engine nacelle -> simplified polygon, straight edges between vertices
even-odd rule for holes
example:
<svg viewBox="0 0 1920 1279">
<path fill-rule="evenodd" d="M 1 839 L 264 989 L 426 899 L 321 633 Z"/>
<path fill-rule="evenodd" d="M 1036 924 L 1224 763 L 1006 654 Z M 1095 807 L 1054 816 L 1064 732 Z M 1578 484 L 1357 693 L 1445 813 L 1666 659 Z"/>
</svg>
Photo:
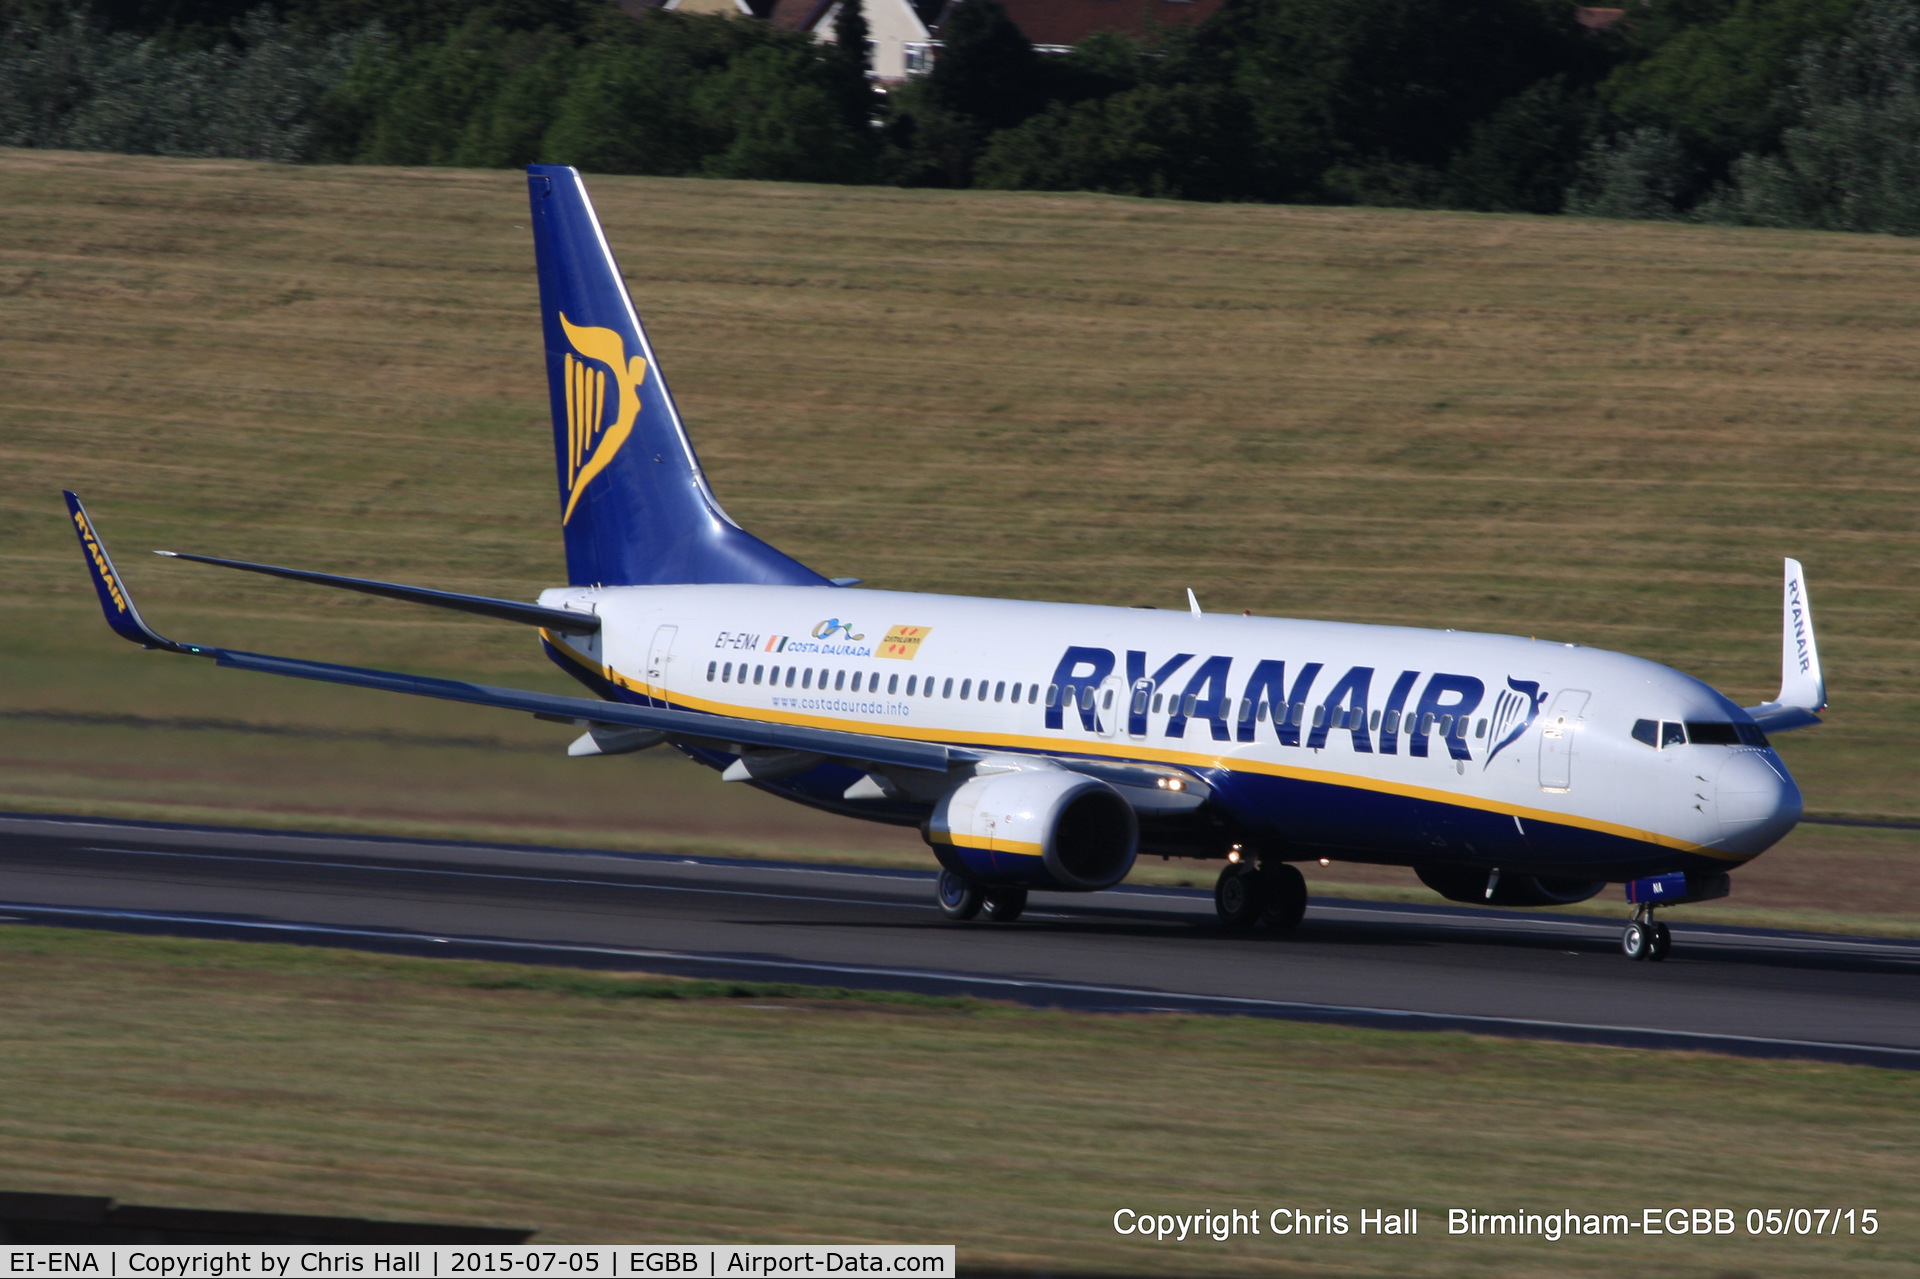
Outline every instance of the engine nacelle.
<svg viewBox="0 0 1920 1279">
<path fill-rule="evenodd" d="M 980 883 L 1073 891 L 1097 891 L 1118 884 L 1132 869 L 1138 846 L 1138 822 L 1132 807 L 1111 784 L 1065 770 L 1046 769 L 992 774 L 972 778 L 938 801 L 924 834 L 944 868 Z"/>
<path fill-rule="evenodd" d="M 1605 881 L 1586 880 L 1575 877 L 1541 876 L 1503 872 L 1495 883 L 1490 898 L 1487 892 L 1491 872 L 1483 868 L 1456 866 L 1425 866 L 1416 868 L 1416 874 L 1423 884 L 1449 900 L 1472 904 L 1511 907 L 1566 905 L 1588 900 L 1605 888 Z"/>
</svg>

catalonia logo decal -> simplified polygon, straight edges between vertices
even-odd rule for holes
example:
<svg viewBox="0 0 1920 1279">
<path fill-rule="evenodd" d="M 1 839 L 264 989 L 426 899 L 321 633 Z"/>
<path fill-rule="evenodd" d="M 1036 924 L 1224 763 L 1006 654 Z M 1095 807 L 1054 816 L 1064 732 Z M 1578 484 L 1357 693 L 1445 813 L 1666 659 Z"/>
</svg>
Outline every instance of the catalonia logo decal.
<svg viewBox="0 0 1920 1279">
<path fill-rule="evenodd" d="M 931 628 L 925 626 L 895 625 L 889 629 L 875 654 L 876 657 L 904 660 L 912 660 L 917 654 L 922 643 L 930 633 Z"/>
<path fill-rule="evenodd" d="M 562 313 L 558 318 L 573 350 L 566 354 L 564 364 L 568 431 L 567 466 L 567 500 L 562 525 L 568 522 L 582 493 L 627 442 L 641 406 L 639 390 L 648 364 L 642 355 L 627 356 L 622 336 L 610 328 L 576 326 Z M 607 418 L 609 373 L 613 379 L 615 395 L 611 422 Z"/>
</svg>

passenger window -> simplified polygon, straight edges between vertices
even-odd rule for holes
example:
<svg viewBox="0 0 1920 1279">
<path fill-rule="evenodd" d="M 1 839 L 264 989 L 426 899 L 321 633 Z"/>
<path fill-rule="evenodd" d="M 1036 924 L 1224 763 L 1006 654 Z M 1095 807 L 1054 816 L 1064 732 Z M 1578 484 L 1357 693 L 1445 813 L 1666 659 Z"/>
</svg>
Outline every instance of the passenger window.
<svg viewBox="0 0 1920 1279">
<path fill-rule="evenodd" d="M 1243 698 L 1240 707 L 1239 720 L 1244 723 L 1251 722 L 1254 711 L 1254 702 L 1249 698 Z"/>
<path fill-rule="evenodd" d="M 1400 727 L 1400 713 L 1396 710 L 1388 710 L 1383 718 L 1384 730 L 1387 735 L 1397 735 Z"/>
<path fill-rule="evenodd" d="M 1418 723 L 1416 736 L 1429 736 L 1432 732 L 1436 717 L 1430 712 L 1421 715 Z"/>
<path fill-rule="evenodd" d="M 1686 738 L 1684 730 L 1681 724 L 1673 722 L 1662 722 L 1661 749 L 1686 743 Z"/>
<path fill-rule="evenodd" d="M 1485 718 L 1481 718 L 1476 725 L 1474 735 L 1477 738 L 1484 738 L 1488 727 L 1488 722 Z"/>
<path fill-rule="evenodd" d="M 1630 732 L 1633 739 L 1651 747 L 1658 749 L 1658 726 L 1656 722 L 1650 719 L 1638 719 Z"/>
<path fill-rule="evenodd" d="M 1089 711 L 1093 708 L 1095 689 L 1091 684 L 1080 687 L 1079 708 L 1083 711 Z"/>
<path fill-rule="evenodd" d="M 917 676 L 910 675 L 906 687 L 906 696 L 915 696 L 917 680 Z"/>
<path fill-rule="evenodd" d="M 1023 686 L 1021 682 L 1015 682 L 1012 686 L 1010 694 L 1010 701 L 1014 703 L 1020 702 L 1021 698 L 1021 692 Z"/>
<path fill-rule="evenodd" d="M 1298 727 L 1302 725 L 1305 713 L 1305 702 L 1297 702 L 1292 704 L 1290 719 L 1291 725 Z"/>
<path fill-rule="evenodd" d="M 1046 706 L 1052 708 L 1058 704 L 1059 685 L 1051 684 L 1047 687 L 1046 694 Z"/>
<path fill-rule="evenodd" d="M 1003 701 L 1003 696 L 1006 690 L 1006 685 L 1005 681 L 1000 681 L 995 685 L 994 700 L 997 703 Z"/>
<path fill-rule="evenodd" d="M 1439 730 L 1439 735 L 1444 738 L 1450 736 L 1454 718 L 1451 714 L 1441 716 L 1438 724 Z"/>
<path fill-rule="evenodd" d="M 1151 709 L 1152 713 L 1158 714 L 1162 711 L 1163 698 L 1163 694 L 1156 692 L 1152 698 Z"/>
<path fill-rule="evenodd" d="M 785 680 L 785 686 L 789 688 L 793 687 L 795 682 L 795 678 L 798 673 L 798 668 L 788 667 Z"/>
<path fill-rule="evenodd" d="M 1323 703 L 1314 708 L 1312 725 L 1316 729 L 1322 727 L 1326 724 L 1328 708 Z"/>
<path fill-rule="evenodd" d="M 717 661 L 710 661 L 707 669 L 706 676 L 707 682 L 714 682 L 716 678 L 717 667 L 718 665 Z"/>
<path fill-rule="evenodd" d="M 724 667 L 721 682 L 726 683 L 731 682 L 733 666 L 732 662 L 727 662 Z"/>
<path fill-rule="evenodd" d="M 962 681 L 959 697 L 960 695 L 960 700 L 968 700 L 970 696 L 970 692 L 972 684 L 971 678 Z"/>
<path fill-rule="evenodd" d="M 1185 696 L 1183 707 L 1183 714 L 1187 717 L 1192 717 L 1197 709 L 1198 694 L 1190 693 Z"/>
<path fill-rule="evenodd" d="M 942 693 L 942 698 L 951 698 L 953 693 L 953 688 L 954 682 L 950 676 L 944 682 Z"/>
<path fill-rule="evenodd" d="M 897 674 L 889 676 L 887 692 L 890 696 L 896 695 L 898 691 L 899 681 Z"/>
<path fill-rule="evenodd" d="M 1135 716 L 1146 714 L 1148 695 L 1145 688 L 1135 689 L 1130 708 L 1130 713 Z"/>
<path fill-rule="evenodd" d="M 1376 732 L 1380 726 L 1382 715 L 1381 710 L 1375 709 L 1372 713 L 1370 728 Z"/>
<path fill-rule="evenodd" d="M 777 665 L 770 667 L 768 683 L 776 686 L 779 684 L 781 668 Z"/>
<path fill-rule="evenodd" d="M 1270 704 L 1264 699 L 1259 702 L 1256 714 L 1256 718 L 1257 722 L 1263 723 L 1267 720 L 1270 710 Z"/>
<path fill-rule="evenodd" d="M 845 684 L 846 672 L 842 670 L 835 673 L 835 690 L 838 691 L 844 690 Z"/>
<path fill-rule="evenodd" d="M 1101 703 L 1103 710 L 1111 710 L 1114 698 L 1114 693 L 1112 689 L 1107 689 Z"/>
</svg>

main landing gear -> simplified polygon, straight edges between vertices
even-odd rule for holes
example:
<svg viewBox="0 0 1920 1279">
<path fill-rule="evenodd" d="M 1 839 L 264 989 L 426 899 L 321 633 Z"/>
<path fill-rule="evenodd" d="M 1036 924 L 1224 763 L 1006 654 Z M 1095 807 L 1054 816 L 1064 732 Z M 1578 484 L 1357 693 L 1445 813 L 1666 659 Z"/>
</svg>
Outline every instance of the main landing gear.
<svg viewBox="0 0 1920 1279">
<path fill-rule="evenodd" d="M 1671 950 L 1671 939 L 1668 925 L 1654 920 L 1652 905 L 1641 905 L 1636 911 L 1634 917 L 1626 926 L 1622 936 L 1622 950 L 1629 959 L 1636 960 L 1663 961 Z"/>
<path fill-rule="evenodd" d="M 936 889 L 939 909 L 946 918 L 959 922 L 969 921 L 980 915 L 993 922 L 1010 923 L 1020 916 L 1027 902 L 1027 889 L 1014 887 L 986 888 L 949 870 L 943 869 L 938 877 Z"/>
<path fill-rule="evenodd" d="M 1263 927 L 1279 931 L 1290 930 L 1300 922 L 1306 909 L 1308 894 L 1305 879 L 1297 868 L 1284 862 L 1273 861 L 1257 866 L 1245 863 L 1232 863 L 1223 869 L 1216 883 L 1215 894 L 1216 909 L 1222 924 L 1231 930 L 1240 931 Z"/>
</svg>

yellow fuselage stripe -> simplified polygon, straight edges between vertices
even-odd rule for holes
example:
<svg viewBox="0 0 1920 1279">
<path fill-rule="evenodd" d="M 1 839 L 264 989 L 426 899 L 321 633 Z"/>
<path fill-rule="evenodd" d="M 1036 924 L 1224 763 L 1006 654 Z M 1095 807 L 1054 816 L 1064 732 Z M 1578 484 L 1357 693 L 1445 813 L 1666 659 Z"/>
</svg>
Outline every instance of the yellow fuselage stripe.
<svg viewBox="0 0 1920 1279">
<path fill-rule="evenodd" d="M 1733 862 L 1750 860 L 1744 855 L 1726 853 L 1674 837 L 1573 814 L 1565 814 L 1427 787 L 1268 761 L 1148 746 L 1132 742 L 1124 744 L 1074 739 L 1051 739 L 1011 734 L 942 732 L 769 709 L 743 707 L 673 692 L 671 700 L 686 708 L 733 716 L 747 715 L 771 722 L 966 747 L 986 747 L 1029 753 L 1090 755 L 1134 762 L 1157 762 L 1199 768 L 1273 776 L 1418 799 L 1579 828 Z M 622 688 L 648 696 L 649 690 L 609 667 L 594 664 L 543 628 L 541 633 L 551 646 L 575 663 Z"/>
</svg>

